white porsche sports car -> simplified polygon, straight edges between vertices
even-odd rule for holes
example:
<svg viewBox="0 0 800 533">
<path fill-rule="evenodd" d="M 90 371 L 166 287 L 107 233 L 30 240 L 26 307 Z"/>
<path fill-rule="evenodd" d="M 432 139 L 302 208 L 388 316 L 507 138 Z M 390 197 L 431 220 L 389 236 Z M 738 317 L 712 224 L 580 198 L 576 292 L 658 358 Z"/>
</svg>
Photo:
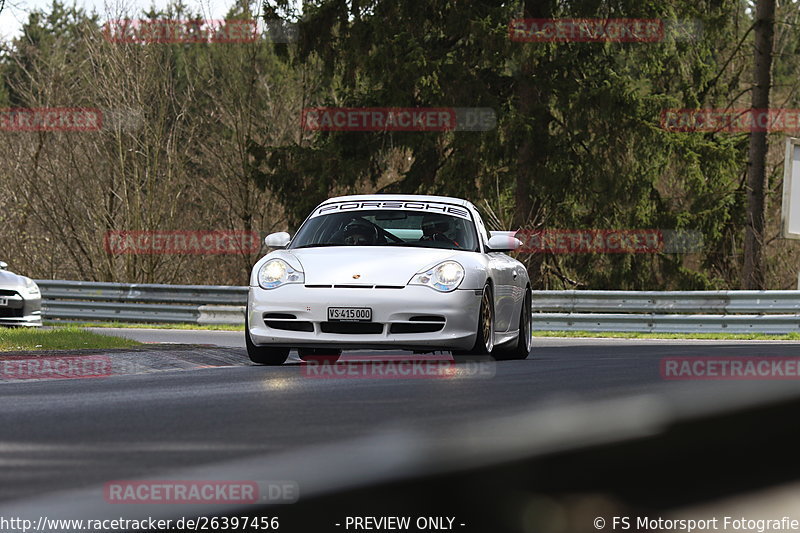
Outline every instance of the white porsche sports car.
<svg viewBox="0 0 800 533">
<path fill-rule="evenodd" d="M 278 365 L 286 361 L 291 348 L 296 348 L 302 359 L 324 358 L 336 360 L 343 349 L 405 349 L 417 352 L 450 351 L 455 355 L 490 355 L 497 359 L 525 359 L 531 348 L 531 293 L 528 272 L 521 263 L 503 253 L 518 248 L 522 243 L 505 232 L 488 232 L 476 208 L 468 201 L 446 197 L 410 195 L 357 195 L 329 199 L 314 209 L 292 239 L 286 232 L 270 234 L 265 240 L 267 247 L 277 248 L 255 263 L 250 279 L 245 334 L 249 358 L 259 364 Z"/>
</svg>

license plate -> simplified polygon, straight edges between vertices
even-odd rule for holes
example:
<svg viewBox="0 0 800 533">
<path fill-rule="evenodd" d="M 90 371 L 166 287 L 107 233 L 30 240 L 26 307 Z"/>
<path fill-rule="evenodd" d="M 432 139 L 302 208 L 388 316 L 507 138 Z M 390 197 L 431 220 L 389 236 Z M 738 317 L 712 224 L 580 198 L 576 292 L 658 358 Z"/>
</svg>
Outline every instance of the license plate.
<svg viewBox="0 0 800 533">
<path fill-rule="evenodd" d="M 328 307 L 328 321 L 372 321 L 372 308 L 334 307 Z"/>
<path fill-rule="evenodd" d="M 8 299 L 4 297 L 0 297 L 0 306 L 8 306 Z"/>
</svg>

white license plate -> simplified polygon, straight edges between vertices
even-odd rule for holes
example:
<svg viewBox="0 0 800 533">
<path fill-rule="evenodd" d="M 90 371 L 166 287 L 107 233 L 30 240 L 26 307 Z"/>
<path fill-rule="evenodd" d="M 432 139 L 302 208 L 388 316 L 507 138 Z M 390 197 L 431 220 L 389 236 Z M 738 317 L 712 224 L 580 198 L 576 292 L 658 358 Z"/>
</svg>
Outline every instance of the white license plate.
<svg viewBox="0 0 800 533">
<path fill-rule="evenodd" d="M 328 307 L 328 321 L 372 321 L 372 308 L 337 307 Z"/>
<path fill-rule="evenodd" d="M 8 299 L 4 297 L 0 297 L 0 306 L 8 306 Z"/>
</svg>

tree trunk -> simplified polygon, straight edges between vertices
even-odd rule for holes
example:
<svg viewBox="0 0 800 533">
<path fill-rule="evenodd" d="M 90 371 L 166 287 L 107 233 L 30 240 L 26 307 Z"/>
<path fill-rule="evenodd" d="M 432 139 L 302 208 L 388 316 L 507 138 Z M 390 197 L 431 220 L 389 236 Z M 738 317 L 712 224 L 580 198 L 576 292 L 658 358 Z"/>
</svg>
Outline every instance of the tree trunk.
<svg viewBox="0 0 800 533">
<path fill-rule="evenodd" d="M 744 245 L 744 263 L 742 273 L 742 288 L 753 290 L 766 290 L 766 267 L 764 255 L 766 220 L 766 209 L 765 194 L 767 177 L 766 173 L 767 131 L 752 131 L 750 135 L 747 183 L 747 192 L 746 231 Z M 776 0 L 758 0 L 756 8 L 754 72 L 755 76 L 755 84 L 752 91 L 752 106 L 754 115 L 768 112 L 771 81 L 771 71 Z"/>
<path fill-rule="evenodd" d="M 516 180 L 514 195 L 515 200 L 514 229 L 521 229 L 528 226 L 532 212 L 532 200 L 531 196 L 536 176 L 541 175 L 546 157 L 550 116 L 547 105 L 548 96 L 541 89 L 543 79 L 536 79 L 535 75 L 540 66 L 530 61 L 525 61 L 522 66 L 520 77 L 517 81 L 516 96 L 519 113 L 533 128 L 531 134 L 526 136 L 522 142 L 518 154 Z M 550 0 L 526 0 L 524 6 L 524 18 L 549 18 L 551 13 Z"/>
</svg>

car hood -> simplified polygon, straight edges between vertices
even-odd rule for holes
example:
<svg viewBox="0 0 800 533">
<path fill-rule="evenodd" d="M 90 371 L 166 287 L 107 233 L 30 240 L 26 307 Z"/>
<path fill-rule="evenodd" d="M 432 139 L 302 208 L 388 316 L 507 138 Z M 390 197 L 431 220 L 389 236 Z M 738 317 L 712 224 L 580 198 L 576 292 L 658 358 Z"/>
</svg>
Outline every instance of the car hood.
<svg viewBox="0 0 800 533">
<path fill-rule="evenodd" d="M 290 250 L 284 252 L 294 256 L 302 265 L 306 285 L 327 285 L 336 284 L 359 285 L 388 285 L 405 286 L 415 274 L 448 259 L 458 260 L 458 256 L 469 252 L 423 248 L 397 247 L 368 247 L 339 246 Z"/>
<path fill-rule="evenodd" d="M 25 288 L 25 278 L 12 272 L 8 271 L 0 271 L 0 288 L 11 289 Z"/>
</svg>

